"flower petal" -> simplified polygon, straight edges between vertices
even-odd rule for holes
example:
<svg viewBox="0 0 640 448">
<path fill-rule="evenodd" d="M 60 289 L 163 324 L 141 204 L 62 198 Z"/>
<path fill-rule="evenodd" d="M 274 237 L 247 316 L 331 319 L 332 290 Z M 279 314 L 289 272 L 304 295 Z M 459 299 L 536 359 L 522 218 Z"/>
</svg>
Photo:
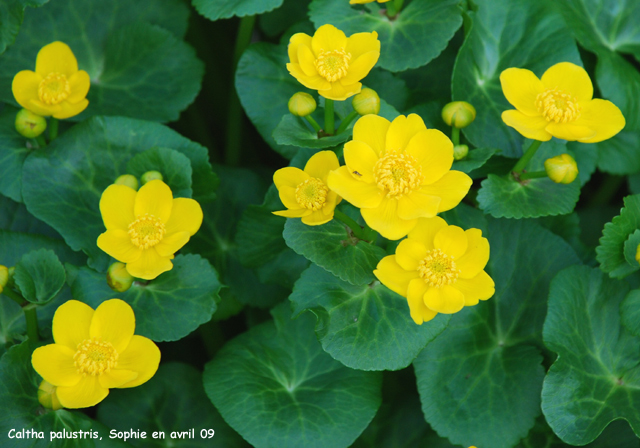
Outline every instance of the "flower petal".
<svg viewBox="0 0 640 448">
<path fill-rule="evenodd" d="M 542 83 L 546 89 L 558 89 L 570 94 L 576 98 L 580 102 L 592 100 L 593 94 L 593 86 L 590 78 L 585 69 L 575 64 L 568 62 L 562 62 L 554 65 L 545 71 L 541 79 Z"/>
<path fill-rule="evenodd" d="M 401 197 L 398 201 L 398 216 L 403 219 L 407 219 L 428 218 L 436 216 L 439 211 L 441 202 L 441 198 L 433 195 L 425 194 L 419 190 L 415 190 L 409 194 Z"/>
<path fill-rule="evenodd" d="M 461 291 L 449 285 L 445 285 L 439 288 L 431 287 L 430 286 L 424 295 L 424 302 L 426 306 L 435 311 L 446 314 L 452 314 L 461 310 L 465 304 L 465 296 Z"/>
<path fill-rule="evenodd" d="M 364 142 L 356 140 L 353 140 L 345 144 L 344 149 L 344 159 L 350 173 L 355 176 L 361 181 L 371 184 L 375 183 L 373 169 L 376 163 L 379 159 L 378 156 L 372 148 Z"/>
<path fill-rule="evenodd" d="M 532 71 L 526 69 L 514 68 L 508 68 L 501 73 L 500 80 L 503 92 L 507 100 L 521 113 L 528 116 L 539 116 L 540 114 L 535 104 L 537 95 L 545 90 L 544 85 Z"/>
<path fill-rule="evenodd" d="M 90 306 L 82 302 L 75 300 L 69 300 L 56 309 L 52 323 L 52 332 L 55 343 L 59 345 L 65 346 L 75 352 L 77 350 L 77 346 L 85 340 L 89 338 L 89 330 L 94 311 Z"/>
<path fill-rule="evenodd" d="M 52 115 L 55 118 L 60 119 L 64 119 L 72 117 L 79 114 L 86 109 L 90 101 L 83 99 L 76 103 L 71 103 L 67 101 L 63 101 L 57 105 L 60 106 L 59 110 L 54 112 Z"/>
<path fill-rule="evenodd" d="M 59 73 L 64 75 L 70 77 L 78 71 L 77 61 L 72 51 L 68 45 L 60 41 L 56 41 L 41 48 L 37 56 L 35 71 L 39 74 L 44 77 L 51 73 Z"/>
<path fill-rule="evenodd" d="M 174 254 L 186 244 L 189 240 L 191 236 L 189 232 L 184 231 L 182 232 L 177 232 L 166 236 L 154 247 L 160 256 L 169 256 Z"/>
<path fill-rule="evenodd" d="M 490 249 L 488 240 L 482 236 L 482 231 L 478 229 L 473 228 L 465 231 L 468 243 L 467 251 L 455 261 L 457 267 L 460 271 L 460 278 L 468 279 L 476 276 L 479 272 L 483 270 L 489 259 L 490 253 Z"/>
<path fill-rule="evenodd" d="M 549 123 L 542 115 L 532 116 L 528 116 L 516 110 L 508 110 L 503 112 L 501 116 L 504 123 L 513 128 L 525 137 L 536 140 L 543 141 L 547 141 L 551 139 L 552 135 L 544 129 Z"/>
<path fill-rule="evenodd" d="M 286 64 L 287 69 L 291 75 L 295 77 L 302 85 L 310 89 L 315 90 L 325 90 L 331 88 L 331 84 L 325 79 L 319 75 L 312 76 L 308 76 L 302 69 L 299 64 L 295 63 Z"/>
<path fill-rule="evenodd" d="M 281 186 L 287 186 L 291 187 L 295 189 L 299 184 L 310 178 L 308 174 L 298 168 L 294 167 L 286 167 L 276 171 L 273 176 L 273 180 L 276 187 L 280 190 Z"/>
<path fill-rule="evenodd" d="M 391 290 L 407 298 L 407 292 L 410 281 L 420 277 L 416 271 L 408 271 L 404 269 L 397 263 L 395 254 L 382 258 L 373 273 L 380 281 L 384 285 Z"/>
<path fill-rule="evenodd" d="M 449 210 L 458 205 L 468 192 L 472 184 L 472 179 L 465 173 L 458 171 L 449 171 L 439 180 L 433 184 L 420 187 L 419 191 L 424 194 L 436 196 L 441 198 L 441 202 L 437 213 Z"/>
<path fill-rule="evenodd" d="M 410 311 L 410 315 L 416 324 L 420 325 L 424 322 L 432 320 L 438 313 L 428 308 L 424 303 L 423 297 L 415 293 L 410 296 L 412 297 L 407 297 L 407 300 Z M 421 278 L 417 281 L 424 284 Z"/>
<path fill-rule="evenodd" d="M 378 207 L 384 198 L 384 192 L 374 184 L 367 183 L 354 178 L 347 166 L 343 166 L 338 169 L 329 173 L 327 185 L 330 189 L 334 191 L 340 196 L 355 206 L 362 209 Z"/>
<path fill-rule="evenodd" d="M 362 32 L 351 35 L 347 40 L 346 51 L 351 54 L 351 62 L 357 59 L 361 56 L 370 52 L 377 52 L 379 56 L 381 44 L 378 39 L 378 35 L 376 31 L 372 32 Z"/>
<path fill-rule="evenodd" d="M 130 224 L 135 221 L 134 210 L 135 199 L 137 192 L 133 189 L 125 185 L 113 184 L 106 188 L 102 194 L 100 201 L 99 206 L 103 221 L 107 230 L 113 230 L 118 229 L 123 230 L 127 230 Z"/>
<path fill-rule="evenodd" d="M 380 53 L 379 51 L 370 51 L 358 57 L 350 63 L 347 74 L 340 80 L 343 85 L 351 84 L 359 81 L 366 77 L 379 59 Z"/>
<path fill-rule="evenodd" d="M 170 261 L 172 257 L 166 257 L 160 256 L 153 246 L 149 249 L 141 251 L 141 255 L 135 262 L 127 263 L 126 267 L 127 271 L 134 277 L 150 280 L 154 279 L 161 274 L 172 269 L 174 264 Z"/>
<path fill-rule="evenodd" d="M 133 310 L 129 304 L 119 299 L 111 299 L 102 302 L 95 311 L 90 326 L 90 334 L 91 338 L 97 338 L 106 342 L 110 342 L 118 353 L 122 353 L 127 347 L 135 331 L 135 316 Z"/>
<path fill-rule="evenodd" d="M 377 231 L 384 237 L 391 240 L 397 240 L 407 235 L 407 233 L 413 229 L 417 223 L 417 219 L 407 220 L 401 219 L 398 215 L 398 200 L 392 199 L 384 198 L 378 207 L 374 208 L 365 208 L 361 209 L 362 216 L 368 225 L 373 229 Z"/>
<path fill-rule="evenodd" d="M 447 255 L 456 259 L 462 255 L 467 251 L 468 243 L 467 237 L 465 232 L 462 228 L 455 226 L 448 226 L 443 228 L 437 232 L 434 238 L 434 247 L 443 251 Z"/>
<path fill-rule="evenodd" d="M 436 216 L 432 218 L 420 218 L 416 226 L 408 235 L 409 238 L 419 241 L 424 244 L 425 248 L 428 250 L 434 249 L 434 243 L 435 235 L 442 229 L 449 225 L 441 218 Z"/>
<path fill-rule="evenodd" d="M 122 385 L 132 381 L 138 377 L 138 373 L 130 370 L 118 369 L 114 369 L 99 375 L 99 382 L 101 386 L 108 389 L 121 387 Z"/>
<path fill-rule="evenodd" d="M 427 249 L 423 243 L 414 239 L 409 238 L 402 240 L 396 249 L 396 263 L 404 269 L 408 271 L 416 271 L 420 262 L 426 257 Z"/>
<path fill-rule="evenodd" d="M 303 208 L 299 208 L 301 209 L 292 209 L 280 211 L 277 211 L 271 212 L 275 215 L 284 217 L 289 218 L 301 218 L 301 217 L 310 215 L 313 211 Z"/>
<path fill-rule="evenodd" d="M 559 123 L 551 122 L 546 126 L 545 130 L 553 136 L 557 138 L 569 141 L 574 141 L 596 136 L 596 131 L 586 126 L 575 125 L 575 122 Z"/>
<path fill-rule="evenodd" d="M 98 247 L 112 257 L 121 262 L 126 263 L 130 263 L 139 259 L 142 253 L 142 249 L 132 244 L 129 234 L 123 230 L 107 230 L 98 237 L 97 242 Z"/>
<path fill-rule="evenodd" d="M 137 193 L 134 205 L 134 213 L 136 217 L 148 214 L 152 215 L 160 219 L 163 223 L 167 223 L 172 214 L 173 198 L 171 189 L 162 180 L 152 180 L 141 187 Z"/>
<path fill-rule="evenodd" d="M 322 210 L 316 210 L 311 213 L 302 217 L 301 219 L 304 224 L 311 226 L 321 225 L 327 223 L 333 219 L 333 214 L 328 215 L 324 214 Z"/>
<path fill-rule="evenodd" d="M 278 189 L 279 196 L 284 206 L 291 210 L 296 210 L 301 209 L 306 210 L 297 202 L 295 194 L 296 188 L 285 185 L 281 185 Z"/>
<path fill-rule="evenodd" d="M 359 82 L 351 84 L 345 86 L 340 82 L 333 82 L 329 90 L 318 90 L 318 93 L 325 98 L 330 99 L 337 101 L 343 101 L 352 96 L 360 92 L 363 85 Z"/>
<path fill-rule="evenodd" d="M 420 164 L 424 178 L 423 184 L 430 184 L 441 178 L 444 174 L 450 170 L 453 163 L 453 144 L 449 138 L 444 135 L 441 131 L 434 129 L 427 129 L 429 130 L 419 132 L 409 141 L 405 153 L 411 155 Z"/>
<path fill-rule="evenodd" d="M 138 373 L 138 377 L 131 381 L 118 387 L 124 388 L 135 387 L 144 383 L 150 379 L 157 371 L 161 356 L 160 351 L 154 342 L 147 338 L 139 335 L 134 335 L 125 351 L 121 353 L 118 359 L 118 368 L 134 371 Z"/>
<path fill-rule="evenodd" d="M 316 57 L 319 55 L 321 50 L 328 51 L 344 49 L 347 47 L 347 38 L 343 31 L 340 30 L 334 26 L 329 24 L 326 24 L 317 29 L 311 41 L 311 46 Z"/>
<path fill-rule="evenodd" d="M 106 398 L 109 392 L 107 388 L 102 387 L 97 376 L 88 375 L 83 377 L 76 385 L 68 387 L 61 386 L 56 389 L 57 396 L 60 402 L 65 408 L 72 409 L 91 407 L 97 404 Z"/>
<path fill-rule="evenodd" d="M 37 99 L 30 99 L 29 104 L 28 110 L 39 115 L 46 116 L 51 116 L 61 111 L 61 104 L 48 105 L 42 102 Z"/>
<path fill-rule="evenodd" d="M 386 119 L 377 115 L 370 114 L 362 117 L 357 120 L 353 129 L 353 141 L 361 141 L 365 143 L 379 156 L 385 152 L 386 144 L 386 136 L 391 123 Z"/>
<path fill-rule="evenodd" d="M 311 177 L 321 179 L 326 186 L 328 175 L 330 171 L 336 170 L 341 166 L 335 153 L 329 149 L 325 151 L 321 151 L 313 155 L 308 161 L 305 166 L 304 171 L 306 173 Z"/>
<path fill-rule="evenodd" d="M 288 53 L 290 61 L 294 63 L 298 63 L 298 56 L 299 46 L 303 45 L 304 46 L 311 47 L 312 37 L 304 33 L 297 33 L 291 36 L 288 47 Z"/>
<path fill-rule="evenodd" d="M 452 286 L 463 293 L 465 301 L 465 306 L 472 306 L 477 304 L 479 300 L 486 300 L 492 297 L 495 293 L 495 284 L 492 278 L 484 271 L 480 271 L 476 276 L 470 279 L 463 279 L 459 278 Z"/>
<path fill-rule="evenodd" d="M 312 77 L 317 76 L 318 74 L 315 64 L 316 58 L 312 51 L 310 47 L 305 45 L 298 45 L 298 63 L 301 69 L 307 76 Z"/>
<path fill-rule="evenodd" d="M 170 235 L 177 232 L 187 231 L 189 235 L 193 235 L 200 229 L 203 219 L 203 212 L 199 203 L 193 199 L 187 198 L 174 198 L 170 217 L 165 225 L 166 235 Z"/>
<path fill-rule="evenodd" d="M 619 108 L 609 101 L 600 99 L 595 99 L 582 105 L 581 116 L 573 123 L 576 125 L 582 125 L 587 126 L 597 133 L 593 136 L 577 140 L 584 143 L 594 143 L 609 139 L 614 136 L 623 129 L 626 123 L 624 117 Z"/>
<path fill-rule="evenodd" d="M 403 152 L 410 141 L 415 135 L 421 131 L 426 131 L 427 129 L 421 117 L 415 114 L 411 114 L 406 117 L 401 115 L 395 118 L 389 128 L 386 137 L 386 151 Z"/>
<path fill-rule="evenodd" d="M 326 215 L 330 214 L 333 218 L 335 208 L 343 199 L 333 191 L 328 192 L 326 202 L 321 211 Z"/>
<path fill-rule="evenodd" d="M 32 355 L 32 364 L 37 373 L 47 381 L 55 386 L 72 386 L 76 384 L 81 380 L 82 376 L 75 367 L 73 357 L 76 351 L 59 344 L 50 344 L 37 348 Z"/>
<path fill-rule="evenodd" d="M 24 70 L 17 73 L 13 79 L 12 86 L 12 91 L 15 98 L 18 103 L 21 106 L 26 109 L 30 109 L 30 101 L 33 99 L 38 99 L 38 87 L 43 77 L 32 71 Z"/>
<path fill-rule="evenodd" d="M 77 103 L 85 99 L 90 87 L 90 77 L 88 73 L 84 70 L 80 70 L 71 76 L 68 81 L 69 81 L 71 93 L 67 98 L 67 101 L 71 103 Z"/>
</svg>

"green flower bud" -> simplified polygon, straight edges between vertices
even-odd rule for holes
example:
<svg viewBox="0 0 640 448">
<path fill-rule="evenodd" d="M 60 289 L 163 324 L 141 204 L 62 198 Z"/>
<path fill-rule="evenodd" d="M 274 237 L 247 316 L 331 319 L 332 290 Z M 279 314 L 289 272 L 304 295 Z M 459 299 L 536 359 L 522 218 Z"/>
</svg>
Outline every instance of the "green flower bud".
<svg viewBox="0 0 640 448">
<path fill-rule="evenodd" d="M 42 406 L 48 409 L 57 410 L 64 408 L 59 401 L 56 392 L 57 388 L 47 381 L 43 380 L 40 385 L 37 392 L 38 400 Z"/>
<path fill-rule="evenodd" d="M 124 185 L 129 187 L 137 191 L 139 187 L 139 183 L 136 177 L 132 175 L 128 174 L 125 174 L 120 176 L 116 179 L 114 183 L 120 185 Z"/>
<path fill-rule="evenodd" d="M 6 266 L 0 265 L 0 293 L 2 293 L 3 289 L 7 286 L 9 279 L 9 270 Z"/>
<path fill-rule="evenodd" d="M 454 159 L 457 160 L 461 160 L 465 158 L 468 154 L 469 149 L 467 145 L 462 144 L 460 145 L 455 145 L 454 148 Z"/>
<path fill-rule="evenodd" d="M 359 94 L 355 95 L 352 101 L 352 105 L 354 109 L 359 115 L 378 114 L 380 110 L 380 99 L 378 95 L 374 90 L 367 88 L 363 88 Z"/>
<path fill-rule="evenodd" d="M 18 133 L 27 138 L 35 138 L 41 135 L 45 130 L 47 126 L 45 118 L 34 113 L 26 109 L 22 109 L 16 114 L 15 127 Z"/>
<path fill-rule="evenodd" d="M 161 173 L 157 171 L 149 171 L 144 173 L 141 177 L 141 181 L 143 185 L 151 181 L 152 180 L 163 180 L 163 177 Z"/>
<path fill-rule="evenodd" d="M 131 286 L 134 280 L 134 276 L 133 278 L 126 269 L 125 264 L 120 262 L 115 262 L 108 268 L 107 277 L 107 282 L 110 288 L 118 292 L 124 292 L 128 290 Z"/>
<path fill-rule="evenodd" d="M 298 92 L 291 97 L 288 103 L 288 107 L 291 114 L 295 116 L 304 117 L 313 113 L 316 109 L 317 105 L 315 100 L 310 94 L 303 92 Z"/>
<path fill-rule="evenodd" d="M 461 129 L 471 124 L 474 120 L 476 116 L 476 109 L 470 104 L 463 101 L 454 101 L 456 102 L 451 102 L 444 106 L 442 110 L 442 117 L 445 123 L 451 126 Z"/>
<path fill-rule="evenodd" d="M 559 183 L 569 184 L 575 180 L 579 173 L 577 165 L 573 157 L 568 154 L 561 154 L 561 155 L 548 159 L 543 163 L 547 174 L 552 181 Z"/>
</svg>

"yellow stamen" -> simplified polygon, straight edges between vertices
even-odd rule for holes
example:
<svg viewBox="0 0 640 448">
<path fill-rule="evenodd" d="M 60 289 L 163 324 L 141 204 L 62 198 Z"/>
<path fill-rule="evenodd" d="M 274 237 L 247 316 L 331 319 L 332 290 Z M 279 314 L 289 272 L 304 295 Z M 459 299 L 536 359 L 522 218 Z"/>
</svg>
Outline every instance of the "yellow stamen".
<svg viewBox="0 0 640 448">
<path fill-rule="evenodd" d="M 413 157 L 407 154 L 398 154 L 392 152 L 379 159 L 374 166 L 373 170 L 375 179 L 379 188 L 387 191 L 388 196 L 398 198 L 402 197 L 404 194 L 408 194 L 419 187 L 423 179 L 421 167 Z"/>
<path fill-rule="evenodd" d="M 295 194 L 296 201 L 303 207 L 312 210 L 319 210 L 324 206 L 329 189 L 327 187 L 320 179 L 314 178 L 310 178 L 299 184 L 296 189 Z"/>
<path fill-rule="evenodd" d="M 351 58 L 351 54 L 346 52 L 344 49 L 328 51 L 321 50 L 315 62 L 316 69 L 321 76 L 330 82 L 335 82 L 347 75 L 349 66 L 349 62 Z"/>
<path fill-rule="evenodd" d="M 578 119 L 580 115 L 580 107 L 577 101 L 573 96 L 558 89 L 548 89 L 537 95 L 535 104 L 540 113 L 542 113 L 546 120 L 550 122 L 563 123 L 574 121 Z"/>
<path fill-rule="evenodd" d="M 164 223 L 158 218 L 150 214 L 146 214 L 141 216 L 129 225 L 128 231 L 132 244 L 142 249 L 147 249 L 156 245 L 162 240 L 166 232 Z"/>
<path fill-rule="evenodd" d="M 428 285 L 438 288 L 442 286 L 451 284 L 456 282 L 460 271 L 457 267 L 453 257 L 447 255 L 440 249 L 433 249 L 427 253 L 427 256 L 421 260 L 417 269 L 420 275 Z"/>
<path fill-rule="evenodd" d="M 117 365 L 118 353 L 110 342 L 104 342 L 97 339 L 85 339 L 82 343 L 78 344 L 77 350 L 74 356 L 74 364 L 79 374 L 96 376 L 108 372 Z"/>
<path fill-rule="evenodd" d="M 47 75 L 40 83 L 38 89 L 39 100 L 48 105 L 54 105 L 59 103 L 66 99 L 71 93 L 70 85 L 65 75 L 57 72 L 54 72 Z"/>
</svg>

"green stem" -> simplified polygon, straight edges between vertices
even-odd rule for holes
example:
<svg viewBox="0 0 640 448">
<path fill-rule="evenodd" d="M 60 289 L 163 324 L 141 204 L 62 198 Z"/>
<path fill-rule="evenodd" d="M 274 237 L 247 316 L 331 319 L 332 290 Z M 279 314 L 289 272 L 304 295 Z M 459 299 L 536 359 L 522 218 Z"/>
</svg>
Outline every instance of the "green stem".
<svg viewBox="0 0 640 448">
<path fill-rule="evenodd" d="M 397 15 L 398 11 L 396 8 L 395 4 L 395 0 L 392 0 L 386 3 L 386 13 L 388 17 L 388 18 L 392 19 L 393 18 Z"/>
<path fill-rule="evenodd" d="M 39 147 L 42 148 L 46 146 L 46 141 L 43 135 L 42 134 L 37 137 L 36 138 L 36 142 L 37 142 Z"/>
<path fill-rule="evenodd" d="M 521 173 L 535 154 L 539 147 L 542 143 L 542 141 L 535 140 L 525 152 L 521 158 L 516 164 L 511 171 L 517 173 Z"/>
<path fill-rule="evenodd" d="M 322 130 L 320 126 L 311 115 L 308 115 L 304 117 L 310 124 L 314 129 L 316 132 L 320 132 Z"/>
<path fill-rule="evenodd" d="M 22 306 L 25 305 L 26 301 L 21 295 L 15 292 L 8 287 L 5 287 L 2 291 L 1 295 L 2 294 L 6 295 L 6 296 L 15 301 L 18 305 Z"/>
<path fill-rule="evenodd" d="M 454 126 L 452 126 L 452 141 L 454 146 L 456 146 L 460 144 L 460 128 L 458 128 Z"/>
<path fill-rule="evenodd" d="M 51 117 L 48 124 L 49 130 L 49 140 L 50 142 L 57 138 L 58 134 L 58 119 Z M 44 146 L 46 145 L 41 145 Z"/>
<path fill-rule="evenodd" d="M 325 99 L 325 115 L 324 132 L 329 135 L 334 135 L 335 129 L 334 101 L 330 99 Z"/>
<path fill-rule="evenodd" d="M 547 173 L 543 170 L 544 171 L 525 172 L 521 174 L 519 174 L 519 178 L 521 181 L 524 180 L 539 178 L 543 178 L 547 177 Z"/>
<path fill-rule="evenodd" d="M 344 213 L 336 209 L 334 212 L 334 217 L 350 228 L 352 232 L 357 238 L 361 240 L 368 241 L 366 234 L 362 227 L 358 225 L 356 221 L 352 219 Z"/>
<path fill-rule="evenodd" d="M 352 110 L 342 121 L 335 134 L 339 134 L 345 131 L 353 120 L 359 115 L 355 110 Z"/>
<path fill-rule="evenodd" d="M 31 304 L 23 308 L 26 320 L 27 328 L 27 334 L 29 339 L 29 343 L 35 348 L 39 340 L 39 333 L 38 326 L 37 315 L 36 311 L 37 305 Z"/>
</svg>

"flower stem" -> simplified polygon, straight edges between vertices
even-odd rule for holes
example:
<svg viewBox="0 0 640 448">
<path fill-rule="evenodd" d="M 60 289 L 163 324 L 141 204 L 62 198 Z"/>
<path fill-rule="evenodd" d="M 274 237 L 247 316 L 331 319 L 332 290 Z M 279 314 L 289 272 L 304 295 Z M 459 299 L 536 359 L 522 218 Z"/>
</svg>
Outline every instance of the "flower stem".
<svg viewBox="0 0 640 448">
<path fill-rule="evenodd" d="M 342 121 L 335 134 L 339 134 L 345 131 L 353 120 L 359 115 L 355 110 L 352 110 Z"/>
<path fill-rule="evenodd" d="M 8 287 L 6 287 L 2 290 L 2 294 L 6 295 L 8 297 L 13 300 L 19 305 L 21 306 L 21 307 L 25 305 L 26 301 L 21 295 L 15 292 Z"/>
<path fill-rule="evenodd" d="M 334 217 L 349 227 L 354 235 L 360 240 L 369 241 L 365 232 L 361 226 L 357 224 L 357 222 L 348 216 L 344 213 L 336 209 L 334 212 Z"/>
<path fill-rule="evenodd" d="M 57 138 L 58 134 L 58 119 L 51 117 L 49 121 L 49 140 L 50 142 Z M 46 144 L 44 145 L 40 145 L 42 146 L 46 146 Z"/>
<path fill-rule="evenodd" d="M 322 130 L 318 123 L 313 118 L 311 115 L 308 115 L 304 117 L 310 124 L 317 133 L 321 131 Z"/>
<path fill-rule="evenodd" d="M 396 14 L 400 12 L 403 6 L 404 0 L 391 0 L 395 3 L 394 4 L 396 10 Z"/>
<path fill-rule="evenodd" d="M 23 308 L 26 320 L 27 332 L 30 344 L 34 349 L 37 344 L 39 340 L 39 331 L 38 326 L 37 315 L 36 311 L 37 305 L 33 304 L 30 304 Z"/>
<path fill-rule="evenodd" d="M 335 129 L 334 103 L 332 99 L 325 99 L 325 115 L 324 132 L 329 135 L 334 135 Z"/>
<path fill-rule="evenodd" d="M 522 171 L 527 165 L 531 159 L 535 154 L 542 143 L 542 141 L 535 140 L 529 147 L 525 152 L 521 158 L 516 164 L 511 171 L 517 173 L 521 173 Z"/>
<path fill-rule="evenodd" d="M 35 139 L 38 145 L 38 147 L 42 148 L 46 146 L 46 141 L 43 135 L 41 135 L 35 138 Z"/>
<path fill-rule="evenodd" d="M 460 128 L 458 128 L 454 126 L 452 126 L 452 141 L 454 146 L 456 146 L 460 144 Z"/>
<path fill-rule="evenodd" d="M 544 171 L 525 172 L 521 174 L 519 174 L 519 178 L 521 181 L 531 179 L 548 177 L 547 173 L 543 170 Z"/>
</svg>

